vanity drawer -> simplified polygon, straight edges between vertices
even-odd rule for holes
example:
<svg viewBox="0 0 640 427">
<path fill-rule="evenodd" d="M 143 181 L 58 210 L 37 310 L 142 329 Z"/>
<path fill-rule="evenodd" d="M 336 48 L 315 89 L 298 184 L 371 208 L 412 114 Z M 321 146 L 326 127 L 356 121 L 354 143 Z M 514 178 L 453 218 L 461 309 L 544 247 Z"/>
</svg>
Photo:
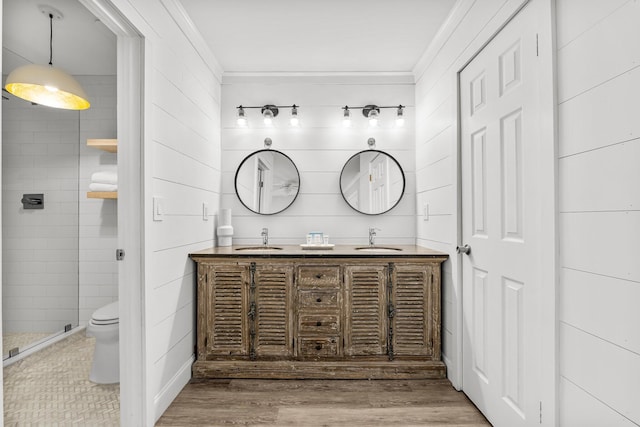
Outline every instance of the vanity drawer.
<svg viewBox="0 0 640 427">
<path fill-rule="evenodd" d="M 300 314 L 298 321 L 298 330 L 299 334 L 306 334 L 339 335 L 339 316 L 336 314 L 329 314 L 319 313 L 317 314 Z"/>
<path fill-rule="evenodd" d="M 336 357 L 338 354 L 338 337 L 328 337 L 326 338 L 299 338 L 299 355 L 304 358 L 313 358 Z"/>
<path fill-rule="evenodd" d="M 297 270 L 297 278 L 298 286 L 303 287 L 339 287 L 341 282 L 340 277 L 340 266 L 324 266 L 320 265 L 318 266 L 299 266 Z"/>
<path fill-rule="evenodd" d="M 320 309 L 333 309 L 338 310 L 339 305 L 338 296 L 338 291 L 316 290 L 298 290 L 298 301 L 300 309 L 307 309 L 311 308 Z"/>
</svg>

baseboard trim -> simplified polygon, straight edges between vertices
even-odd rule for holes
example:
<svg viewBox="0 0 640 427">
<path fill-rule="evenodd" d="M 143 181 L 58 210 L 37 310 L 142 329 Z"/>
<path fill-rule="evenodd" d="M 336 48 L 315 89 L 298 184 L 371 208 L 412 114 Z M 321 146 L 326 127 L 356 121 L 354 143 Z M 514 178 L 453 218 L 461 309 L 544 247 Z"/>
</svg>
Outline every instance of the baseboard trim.
<svg viewBox="0 0 640 427">
<path fill-rule="evenodd" d="M 158 420 L 170 405 L 184 387 L 191 380 L 191 369 L 196 357 L 192 355 L 182 366 L 160 391 L 154 398 L 154 410 L 155 418 L 154 423 L 158 421 Z"/>
</svg>

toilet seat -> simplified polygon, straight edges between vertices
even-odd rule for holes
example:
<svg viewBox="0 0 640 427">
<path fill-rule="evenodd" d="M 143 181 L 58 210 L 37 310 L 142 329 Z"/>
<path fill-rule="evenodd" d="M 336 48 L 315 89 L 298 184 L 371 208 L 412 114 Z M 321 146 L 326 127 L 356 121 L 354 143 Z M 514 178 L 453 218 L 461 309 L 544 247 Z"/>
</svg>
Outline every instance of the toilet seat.
<svg viewBox="0 0 640 427">
<path fill-rule="evenodd" d="M 119 323 L 119 318 L 118 301 L 117 301 L 100 308 L 94 312 L 91 319 L 91 323 L 95 325 L 110 325 Z"/>
</svg>

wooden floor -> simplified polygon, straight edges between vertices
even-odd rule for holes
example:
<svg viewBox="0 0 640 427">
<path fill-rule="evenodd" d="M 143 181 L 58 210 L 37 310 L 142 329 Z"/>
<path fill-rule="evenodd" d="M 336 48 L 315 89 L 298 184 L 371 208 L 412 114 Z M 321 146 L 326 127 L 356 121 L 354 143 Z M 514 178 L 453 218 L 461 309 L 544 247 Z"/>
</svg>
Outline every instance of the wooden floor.
<svg viewBox="0 0 640 427">
<path fill-rule="evenodd" d="M 219 426 L 223 425 L 280 426 L 481 426 L 491 426 L 463 393 L 456 391 L 447 380 L 258 380 L 212 380 L 195 382 L 187 385 L 159 420 L 156 426 Z"/>
</svg>

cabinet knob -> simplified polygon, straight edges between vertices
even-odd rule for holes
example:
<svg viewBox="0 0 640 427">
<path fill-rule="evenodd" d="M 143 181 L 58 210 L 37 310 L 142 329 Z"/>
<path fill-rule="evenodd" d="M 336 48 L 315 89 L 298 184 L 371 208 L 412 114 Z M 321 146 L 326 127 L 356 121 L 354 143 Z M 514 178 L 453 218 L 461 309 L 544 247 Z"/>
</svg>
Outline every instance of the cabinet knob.
<svg viewBox="0 0 640 427">
<path fill-rule="evenodd" d="M 318 302 L 322 302 L 322 298 L 317 298 L 316 301 Z"/>
<path fill-rule="evenodd" d="M 321 279 L 323 276 L 323 274 L 319 273 L 315 275 L 316 280 L 317 279 Z"/>
<path fill-rule="evenodd" d="M 322 322 L 321 321 L 317 321 L 316 326 L 321 326 L 322 324 Z"/>
<path fill-rule="evenodd" d="M 322 344 L 316 344 L 315 349 L 317 350 L 321 350 L 322 348 Z"/>
</svg>

